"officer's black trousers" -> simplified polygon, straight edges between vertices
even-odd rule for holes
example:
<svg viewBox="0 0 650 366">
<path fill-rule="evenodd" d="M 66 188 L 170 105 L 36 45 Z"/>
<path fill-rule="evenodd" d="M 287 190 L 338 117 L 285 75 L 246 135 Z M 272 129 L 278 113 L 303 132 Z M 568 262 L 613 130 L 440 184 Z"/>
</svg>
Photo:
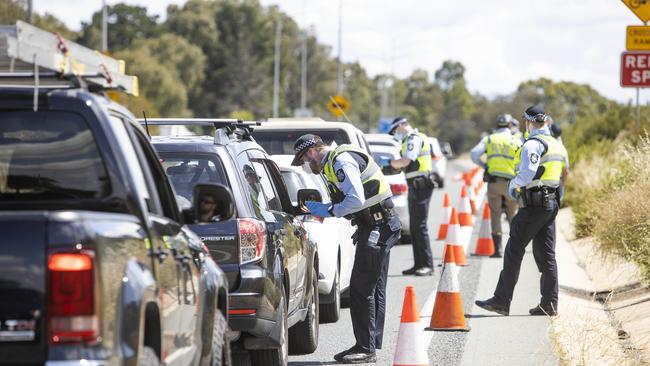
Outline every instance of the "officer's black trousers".
<svg viewBox="0 0 650 366">
<path fill-rule="evenodd" d="M 433 188 L 429 188 L 415 189 L 411 188 L 408 192 L 408 201 L 409 219 L 410 233 L 412 240 L 414 267 L 417 268 L 426 267 L 433 268 L 433 261 L 431 248 L 429 238 L 428 227 L 427 223 L 430 203 L 433 192 Z"/>
<path fill-rule="evenodd" d="M 514 288 L 518 279 L 521 265 L 527 244 L 533 240 L 533 254 L 538 268 L 541 273 L 540 290 L 542 296 L 540 303 L 543 307 L 553 306 L 557 310 L 558 294 L 558 281 L 557 266 L 555 256 L 555 220 L 558 210 L 558 203 L 554 199 L 548 207 L 532 207 L 520 208 L 518 212 L 513 219 L 510 228 L 510 236 L 504 252 L 504 263 L 494 295 L 496 301 L 501 304 L 509 306 L 512 299 Z"/>
<path fill-rule="evenodd" d="M 355 259 L 350 282 L 350 306 L 352 325 L 356 341 L 356 345 L 371 353 L 382 346 L 386 304 L 386 291 L 387 275 L 391 248 L 399 239 L 401 235 L 401 225 L 398 216 L 393 216 L 387 223 L 377 226 L 380 236 L 376 246 L 368 246 L 368 237 L 374 227 L 358 227 L 358 243 L 356 247 Z"/>
</svg>

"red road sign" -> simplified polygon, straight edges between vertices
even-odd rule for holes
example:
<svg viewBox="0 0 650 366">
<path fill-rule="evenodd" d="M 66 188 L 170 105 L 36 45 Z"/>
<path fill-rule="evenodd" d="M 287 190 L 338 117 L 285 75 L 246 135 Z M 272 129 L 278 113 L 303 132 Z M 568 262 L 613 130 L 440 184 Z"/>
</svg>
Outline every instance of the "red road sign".
<svg viewBox="0 0 650 366">
<path fill-rule="evenodd" d="M 650 52 L 645 52 L 633 51 L 631 52 L 623 52 L 621 55 L 621 86 L 626 87 L 643 88 L 650 87 Z"/>
</svg>

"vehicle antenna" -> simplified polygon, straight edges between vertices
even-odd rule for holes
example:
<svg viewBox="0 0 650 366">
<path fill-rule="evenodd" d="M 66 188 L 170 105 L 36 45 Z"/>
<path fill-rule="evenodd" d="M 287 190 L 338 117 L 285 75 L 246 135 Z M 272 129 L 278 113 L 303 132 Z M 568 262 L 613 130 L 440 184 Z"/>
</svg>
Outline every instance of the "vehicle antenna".
<svg viewBox="0 0 650 366">
<path fill-rule="evenodd" d="M 142 111 L 143 115 L 145 124 L 145 126 L 149 139 L 151 139 L 151 136 L 148 125 L 147 118 L 145 111 L 144 110 Z"/>
</svg>

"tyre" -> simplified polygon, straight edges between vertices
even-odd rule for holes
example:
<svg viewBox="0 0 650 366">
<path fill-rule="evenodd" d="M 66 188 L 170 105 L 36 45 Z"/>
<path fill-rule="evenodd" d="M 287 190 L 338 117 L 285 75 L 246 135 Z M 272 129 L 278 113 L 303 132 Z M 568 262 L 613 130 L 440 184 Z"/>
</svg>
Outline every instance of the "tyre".
<svg viewBox="0 0 650 366">
<path fill-rule="evenodd" d="M 160 361 L 154 349 L 150 347 L 143 346 L 140 354 L 138 366 L 160 366 Z"/>
<path fill-rule="evenodd" d="M 286 366 L 288 362 L 288 313 L 286 295 L 284 284 L 282 284 L 280 289 L 282 296 L 280 300 L 282 314 L 281 319 L 282 323 L 280 329 L 281 333 L 280 338 L 280 347 L 276 349 L 258 350 L 250 351 L 250 357 L 252 366 Z"/>
<path fill-rule="evenodd" d="M 316 349 L 318 344 L 319 328 L 318 322 L 319 316 L 318 278 L 316 269 L 312 267 L 312 295 L 308 307 L 307 315 L 304 320 L 294 325 L 289 331 L 289 342 L 291 354 L 308 354 L 313 353 Z"/>
<path fill-rule="evenodd" d="M 231 366 L 232 362 L 230 348 L 230 342 L 227 337 L 228 324 L 225 318 L 219 309 L 217 309 L 214 320 L 212 340 L 212 349 L 211 366 Z"/>
<path fill-rule="evenodd" d="M 341 305 L 340 277 L 340 275 L 338 268 L 335 272 L 335 277 L 333 283 L 332 289 L 330 294 L 334 299 L 333 303 L 326 304 L 320 304 L 319 313 L 320 323 L 333 323 L 339 320 Z"/>
</svg>

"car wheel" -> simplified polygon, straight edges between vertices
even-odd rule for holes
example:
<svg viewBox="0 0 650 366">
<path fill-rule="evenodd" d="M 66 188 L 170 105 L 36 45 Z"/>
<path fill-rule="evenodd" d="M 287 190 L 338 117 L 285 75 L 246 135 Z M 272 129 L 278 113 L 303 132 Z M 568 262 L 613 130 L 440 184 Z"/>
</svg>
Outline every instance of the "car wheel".
<svg viewBox="0 0 650 366">
<path fill-rule="evenodd" d="M 308 307 L 307 315 L 304 320 L 294 325 L 289 331 L 289 339 L 290 351 L 294 354 L 306 354 L 313 353 L 316 349 L 318 344 L 319 328 L 318 324 L 319 314 L 318 280 L 317 272 L 314 267 L 312 269 L 312 295 Z"/>
<path fill-rule="evenodd" d="M 140 354 L 138 366 L 158 366 L 160 365 L 160 361 L 154 349 L 150 347 L 144 346 L 141 351 Z"/>
<path fill-rule="evenodd" d="M 228 324 L 225 318 L 219 309 L 217 309 L 214 320 L 212 342 L 212 355 L 211 366 L 231 366 L 232 362 L 230 348 L 230 342 L 227 337 Z"/>
<path fill-rule="evenodd" d="M 280 347 L 276 349 L 258 350 L 250 351 L 251 364 L 254 366 L 286 366 L 288 362 L 288 313 L 286 295 L 284 284 L 282 284 L 280 290 L 281 293 L 280 306 L 282 312 L 280 330 Z"/>
<path fill-rule="evenodd" d="M 332 303 L 326 304 L 321 304 L 319 309 L 320 321 L 322 323 L 333 323 L 339 320 L 341 305 L 340 275 L 338 268 L 335 272 L 335 277 L 333 283 L 332 289 L 330 295 L 333 296 L 334 300 Z"/>
</svg>

